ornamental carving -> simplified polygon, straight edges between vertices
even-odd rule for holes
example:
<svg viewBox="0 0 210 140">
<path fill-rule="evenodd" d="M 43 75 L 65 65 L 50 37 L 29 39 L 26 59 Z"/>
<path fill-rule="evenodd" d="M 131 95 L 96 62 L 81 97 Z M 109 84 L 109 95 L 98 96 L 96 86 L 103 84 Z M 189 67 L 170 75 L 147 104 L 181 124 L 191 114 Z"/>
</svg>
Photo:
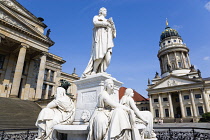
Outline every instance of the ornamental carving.
<svg viewBox="0 0 210 140">
<path fill-rule="evenodd" d="M 13 19 L 6 14 L 2 11 L 0 11 L 0 19 L 5 21 L 20 28 L 23 30 L 26 30 L 23 26 L 18 23 Z"/>
<path fill-rule="evenodd" d="M 25 12 L 13 3 L 12 1 L 8 0 L 0 0 L 0 2 L 14 10 L 22 13 L 23 14 L 28 16 Z"/>
<path fill-rule="evenodd" d="M 174 86 L 179 85 L 179 82 L 178 82 L 174 80 L 168 80 L 167 85 L 170 86 Z"/>
</svg>

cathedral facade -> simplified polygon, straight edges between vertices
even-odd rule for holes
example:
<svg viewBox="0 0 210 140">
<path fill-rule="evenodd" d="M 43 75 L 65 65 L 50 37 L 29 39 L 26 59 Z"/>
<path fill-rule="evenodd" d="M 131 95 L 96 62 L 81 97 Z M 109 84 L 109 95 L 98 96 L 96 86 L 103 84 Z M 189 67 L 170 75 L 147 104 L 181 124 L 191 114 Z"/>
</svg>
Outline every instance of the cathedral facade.
<svg viewBox="0 0 210 140">
<path fill-rule="evenodd" d="M 189 49 L 183 41 L 183 40 L 179 34 L 176 30 L 171 28 L 167 25 L 165 29 L 162 33 L 160 37 L 158 57 L 160 63 L 160 67 L 161 75 L 157 72 L 152 82 L 148 81 L 148 93 L 150 105 L 150 110 L 153 114 L 154 118 L 159 119 L 159 118 L 164 119 L 165 122 L 173 122 L 174 120 L 178 120 L 186 122 L 197 122 L 201 118 L 203 113 L 210 112 L 210 78 L 202 78 L 200 70 L 196 70 L 190 61 L 189 53 Z"/>
<path fill-rule="evenodd" d="M 47 26 L 43 23 L 44 19 L 36 17 L 15 0 L 1 0 L 0 3 L 0 97 L 4 97 L 8 98 L 12 97 L 19 98 L 25 100 L 30 100 L 49 99 L 55 94 L 56 88 L 60 85 L 59 81 L 62 79 L 69 81 L 72 85 L 68 90 L 69 93 L 76 94 L 76 87 L 72 82 L 79 79 L 78 75 L 74 73 L 70 74 L 62 72 L 62 65 L 66 62 L 63 58 L 49 52 L 49 48 L 55 44 L 50 38 L 50 30 L 48 30 L 46 35 L 44 35 L 44 31 Z"/>
</svg>

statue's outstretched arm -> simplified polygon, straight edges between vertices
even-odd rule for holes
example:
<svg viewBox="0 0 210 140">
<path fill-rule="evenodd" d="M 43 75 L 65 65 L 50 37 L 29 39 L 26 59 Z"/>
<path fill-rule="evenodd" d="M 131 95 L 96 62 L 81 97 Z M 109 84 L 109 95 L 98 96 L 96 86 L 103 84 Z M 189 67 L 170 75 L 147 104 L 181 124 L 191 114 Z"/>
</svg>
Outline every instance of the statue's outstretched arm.
<svg viewBox="0 0 210 140">
<path fill-rule="evenodd" d="M 130 98 L 129 101 L 130 106 L 131 108 L 134 112 L 138 118 L 139 118 L 146 123 L 148 123 L 142 116 L 139 110 L 135 104 L 134 100 L 132 99 L 134 98 Z"/>
</svg>

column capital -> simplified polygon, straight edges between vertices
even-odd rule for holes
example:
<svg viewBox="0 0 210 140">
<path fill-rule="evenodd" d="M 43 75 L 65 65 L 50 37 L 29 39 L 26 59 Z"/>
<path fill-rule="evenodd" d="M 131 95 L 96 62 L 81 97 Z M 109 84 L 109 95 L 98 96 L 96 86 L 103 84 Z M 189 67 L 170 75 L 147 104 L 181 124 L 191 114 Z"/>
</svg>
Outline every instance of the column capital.
<svg viewBox="0 0 210 140">
<path fill-rule="evenodd" d="M 193 89 L 189 89 L 190 92 L 193 93 Z"/>
<path fill-rule="evenodd" d="M 203 93 L 205 90 L 205 88 L 200 88 L 200 89 Z"/>
<path fill-rule="evenodd" d="M 22 47 L 28 49 L 29 47 L 29 45 L 25 43 L 22 42 L 20 45 L 21 49 Z"/>
<path fill-rule="evenodd" d="M 41 52 L 41 56 L 47 56 L 48 54 L 48 52 Z"/>
</svg>

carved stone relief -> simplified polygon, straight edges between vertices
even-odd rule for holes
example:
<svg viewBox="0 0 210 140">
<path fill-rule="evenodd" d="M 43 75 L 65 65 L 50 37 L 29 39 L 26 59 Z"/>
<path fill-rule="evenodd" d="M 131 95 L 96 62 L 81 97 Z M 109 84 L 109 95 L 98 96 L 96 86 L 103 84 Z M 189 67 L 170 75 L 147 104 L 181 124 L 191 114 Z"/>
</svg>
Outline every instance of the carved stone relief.
<svg viewBox="0 0 210 140">
<path fill-rule="evenodd" d="M 28 30 L 25 28 L 20 24 L 13 19 L 5 13 L 2 11 L 0 11 L 0 19 L 1 19 L 9 23 L 22 29 L 23 30 Z"/>
</svg>

